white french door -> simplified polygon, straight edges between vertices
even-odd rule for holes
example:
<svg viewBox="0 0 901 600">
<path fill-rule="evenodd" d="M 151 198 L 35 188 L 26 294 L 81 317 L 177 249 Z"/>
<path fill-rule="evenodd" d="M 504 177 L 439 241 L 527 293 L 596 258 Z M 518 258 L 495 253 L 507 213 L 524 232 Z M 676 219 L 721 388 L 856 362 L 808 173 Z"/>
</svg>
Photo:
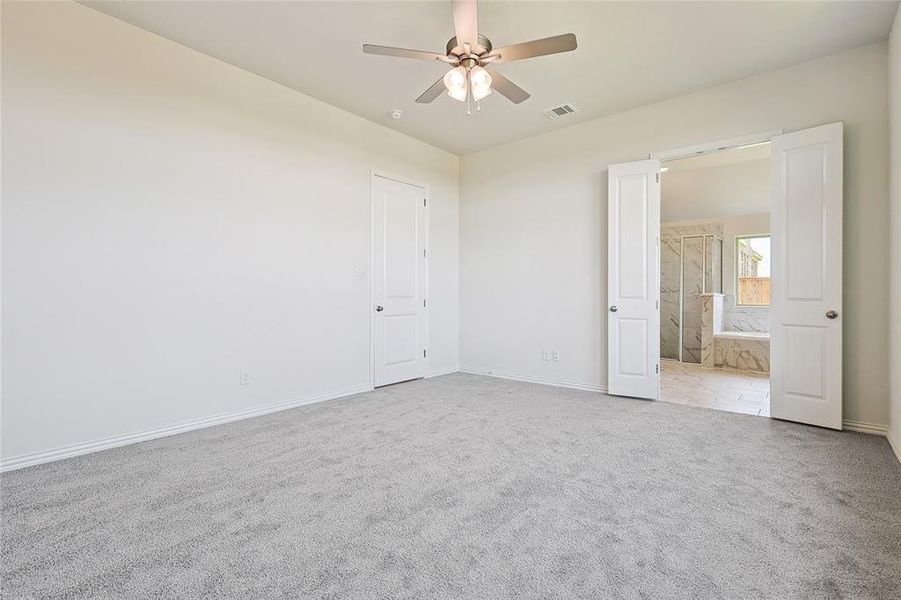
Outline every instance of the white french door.
<svg viewBox="0 0 901 600">
<path fill-rule="evenodd" d="M 843 131 L 841 122 L 776 136 L 772 140 L 772 167 L 773 201 L 771 217 L 772 242 L 771 375 L 770 413 L 772 417 L 837 429 L 842 429 L 842 291 Z"/>
<path fill-rule="evenodd" d="M 660 205 L 659 160 L 645 160 L 608 166 L 608 319 L 607 324 L 608 346 L 608 394 L 653 399 L 659 398 L 659 354 L 660 350 L 659 297 L 659 249 Z"/>
<path fill-rule="evenodd" d="M 425 223 L 426 195 L 423 188 L 373 174 L 371 191 L 372 245 L 371 285 L 373 348 L 373 383 L 375 387 L 423 377 L 426 370 L 426 328 L 427 324 Z"/>
</svg>

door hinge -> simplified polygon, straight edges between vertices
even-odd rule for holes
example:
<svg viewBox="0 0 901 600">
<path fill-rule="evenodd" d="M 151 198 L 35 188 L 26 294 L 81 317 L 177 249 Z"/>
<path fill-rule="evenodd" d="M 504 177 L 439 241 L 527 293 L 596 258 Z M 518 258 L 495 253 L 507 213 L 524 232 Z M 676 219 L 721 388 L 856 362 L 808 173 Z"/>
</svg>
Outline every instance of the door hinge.
<svg viewBox="0 0 901 600">
<path fill-rule="evenodd" d="M 427 350 L 424 349 L 423 352 L 423 357 L 427 357 Z"/>
<path fill-rule="evenodd" d="M 427 256 L 427 252 L 426 249 L 423 249 L 423 257 L 425 258 Z"/>
<path fill-rule="evenodd" d="M 427 301 L 425 298 L 423 301 L 423 307 L 427 307 Z"/>
<path fill-rule="evenodd" d="M 659 373 L 659 364 L 657 364 L 655 368 L 655 371 L 658 375 Z"/>
<path fill-rule="evenodd" d="M 427 200 L 425 197 L 423 200 L 423 206 L 426 207 L 427 205 Z"/>
<path fill-rule="evenodd" d="M 659 172 L 657 172 L 656 175 L 656 182 L 659 183 L 660 181 L 659 176 Z"/>
</svg>

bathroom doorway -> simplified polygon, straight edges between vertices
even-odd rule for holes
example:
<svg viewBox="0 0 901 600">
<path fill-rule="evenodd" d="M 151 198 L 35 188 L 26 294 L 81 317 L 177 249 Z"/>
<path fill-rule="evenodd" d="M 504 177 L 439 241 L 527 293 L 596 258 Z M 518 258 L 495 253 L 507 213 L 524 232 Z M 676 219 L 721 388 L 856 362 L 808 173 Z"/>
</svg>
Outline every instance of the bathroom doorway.
<svg viewBox="0 0 901 600">
<path fill-rule="evenodd" d="M 660 285 L 660 351 L 661 361 L 660 400 L 769 417 L 770 307 L 772 256 L 770 245 L 771 166 L 769 141 L 662 162 L 661 170 Z"/>
<path fill-rule="evenodd" d="M 675 365 L 719 376 L 729 371 L 740 376 L 769 379 L 768 412 L 759 407 L 757 414 L 838 430 L 843 429 L 842 306 L 843 123 L 836 122 L 791 132 L 766 132 L 652 153 L 648 159 L 608 165 L 607 201 L 607 392 L 612 395 L 649 399 L 674 399 L 662 386 L 661 343 L 661 223 L 671 226 L 722 224 L 722 292 L 701 293 L 701 363 L 686 363 L 684 353 Z M 744 401 L 761 400 L 751 393 L 725 394 L 723 388 L 736 389 L 736 382 L 712 381 L 707 394 L 696 393 L 697 401 L 718 409 L 742 410 Z M 751 222 L 754 215 L 767 219 L 765 225 L 738 235 L 735 220 Z M 770 160 L 736 159 L 737 153 L 769 152 Z M 767 325 L 765 330 L 746 327 L 748 321 L 757 318 Z M 681 316 L 683 294 L 680 276 L 676 296 Z M 757 271 L 742 270 L 743 259 L 757 264 Z M 703 171 L 713 174 L 699 186 L 697 174 Z M 767 253 L 771 264 L 768 283 L 764 274 Z M 678 322 L 681 336 L 686 336 L 690 325 Z M 687 381 L 697 390 L 709 381 Z M 740 168 L 754 162 L 761 172 Z M 769 302 L 748 299 L 764 297 L 769 289 Z M 763 382 L 757 381 L 750 387 L 759 392 Z M 681 180 L 684 194 L 674 196 Z M 768 212 L 758 212 L 768 203 Z"/>
</svg>

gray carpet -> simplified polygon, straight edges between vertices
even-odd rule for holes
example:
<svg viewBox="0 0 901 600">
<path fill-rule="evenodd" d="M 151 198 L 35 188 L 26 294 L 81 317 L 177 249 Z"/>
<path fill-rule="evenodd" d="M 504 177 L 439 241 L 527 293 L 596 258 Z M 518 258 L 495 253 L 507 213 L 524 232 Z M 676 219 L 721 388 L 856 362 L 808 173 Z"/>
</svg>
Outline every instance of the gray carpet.
<svg viewBox="0 0 901 600">
<path fill-rule="evenodd" d="M 761 418 L 457 374 L 380 389 L 374 392 L 3 475 L 2 597 L 7 598 L 652 598 L 901 598 L 901 468 L 882 437 L 829 431 Z"/>
</svg>

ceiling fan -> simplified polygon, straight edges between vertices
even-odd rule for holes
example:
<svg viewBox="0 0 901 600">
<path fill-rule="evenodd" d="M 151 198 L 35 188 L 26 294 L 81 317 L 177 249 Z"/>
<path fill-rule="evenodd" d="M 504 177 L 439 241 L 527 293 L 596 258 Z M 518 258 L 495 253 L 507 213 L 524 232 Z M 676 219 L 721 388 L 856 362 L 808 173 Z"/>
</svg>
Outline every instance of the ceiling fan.
<svg viewBox="0 0 901 600">
<path fill-rule="evenodd" d="M 448 64 L 453 67 L 416 99 L 416 103 L 430 103 L 446 90 L 449 96 L 461 102 L 466 102 L 469 115 L 472 100 L 477 102 L 492 92 L 492 88 L 517 105 L 529 98 L 530 94 L 495 70 L 487 70 L 487 65 L 507 63 L 528 58 L 576 50 L 577 44 L 575 35 L 570 33 L 494 49 L 490 40 L 478 32 L 476 0 L 452 0 L 455 36 L 446 43 L 446 54 L 367 44 L 362 45 L 363 53 L 433 61 L 437 60 Z"/>
</svg>

